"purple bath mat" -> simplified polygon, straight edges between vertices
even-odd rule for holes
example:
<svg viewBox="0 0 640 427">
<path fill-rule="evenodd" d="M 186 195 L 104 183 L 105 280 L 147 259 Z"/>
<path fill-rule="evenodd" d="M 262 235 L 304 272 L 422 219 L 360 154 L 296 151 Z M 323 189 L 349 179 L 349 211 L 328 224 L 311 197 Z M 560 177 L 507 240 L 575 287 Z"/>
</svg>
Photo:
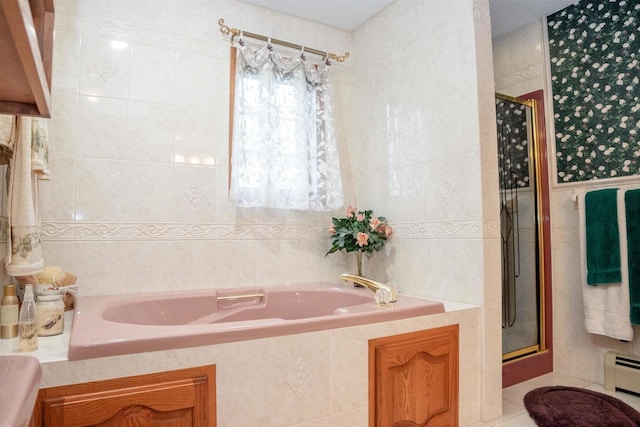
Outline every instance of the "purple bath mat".
<svg viewBox="0 0 640 427">
<path fill-rule="evenodd" d="M 538 426 L 544 427 L 634 427 L 640 426 L 640 413 L 627 404 L 616 398 L 597 392 L 579 388 L 560 386 L 536 388 L 524 396 L 525 407 Z"/>
</svg>

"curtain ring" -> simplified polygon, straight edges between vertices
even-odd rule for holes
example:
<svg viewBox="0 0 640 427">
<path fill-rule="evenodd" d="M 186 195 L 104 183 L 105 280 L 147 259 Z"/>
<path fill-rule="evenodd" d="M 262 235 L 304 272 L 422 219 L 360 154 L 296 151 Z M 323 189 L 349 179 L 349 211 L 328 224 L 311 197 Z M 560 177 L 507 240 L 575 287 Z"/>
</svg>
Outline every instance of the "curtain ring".
<svg viewBox="0 0 640 427">
<path fill-rule="evenodd" d="M 271 44 L 271 39 L 269 36 L 267 39 L 267 47 L 269 51 L 270 49 L 270 52 L 273 48 Z"/>
<path fill-rule="evenodd" d="M 306 60 L 306 58 L 304 54 L 304 46 L 301 46 L 301 50 L 300 57 L 304 60 Z"/>
<path fill-rule="evenodd" d="M 238 43 L 240 46 L 244 46 L 243 33 L 242 29 L 241 31 L 240 29 L 240 36 L 238 42 Z"/>
</svg>

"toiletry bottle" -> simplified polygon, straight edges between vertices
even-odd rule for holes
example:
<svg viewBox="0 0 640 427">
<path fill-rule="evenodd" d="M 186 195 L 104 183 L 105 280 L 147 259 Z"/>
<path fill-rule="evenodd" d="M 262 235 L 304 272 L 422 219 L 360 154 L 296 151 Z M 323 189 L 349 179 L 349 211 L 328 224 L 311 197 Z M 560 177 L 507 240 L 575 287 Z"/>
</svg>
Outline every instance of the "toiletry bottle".
<svg viewBox="0 0 640 427">
<path fill-rule="evenodd" d="M 37 308 L 35 303 L 31 284 L 26 284 L 23 302 L 19 315 L 20 351 L 25 352 L 34 351 L 38 349 L 37 320 Z"/>
<path fill-rule="evenodd" d="M 51 295 L 39 295 L 37 299 L 38 323 L 38 336 L 48 336 L 57 335 L 63 333 L 64 327 L 64 305 L 61 294 L 53 294 Z"/>
<path fill-rule="evenodd" d="M 0 338 L 5 339 L 18 337 L 19 302 L 16 293 L 15 285 L 5 285 L 4 287 L 3 296 L 0 305 Z"/>
</svg>

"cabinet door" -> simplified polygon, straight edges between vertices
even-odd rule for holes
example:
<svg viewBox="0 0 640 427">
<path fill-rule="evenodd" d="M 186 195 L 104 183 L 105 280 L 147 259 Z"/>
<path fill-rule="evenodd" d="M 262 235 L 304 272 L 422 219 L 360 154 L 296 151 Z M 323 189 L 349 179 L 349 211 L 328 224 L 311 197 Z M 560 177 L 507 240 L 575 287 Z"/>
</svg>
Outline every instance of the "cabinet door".
<svg viewBox="0 0 640 427">
<path fill-rule="evenodd" d="M 458 324 L 435 329 L 370 340 L 369 345 L 369 389 L 370 427 L 444 426 L 458 426 Z"/>
<path fill-rule="evenodd" d="M 215 365 L 181 370 L 43 389 L 39 393 L 33 424 L 37 426 L 58 427 L 105 426 L 146 427 L 215 426 L 216 413 L 215 406 Z"/>
</svg>

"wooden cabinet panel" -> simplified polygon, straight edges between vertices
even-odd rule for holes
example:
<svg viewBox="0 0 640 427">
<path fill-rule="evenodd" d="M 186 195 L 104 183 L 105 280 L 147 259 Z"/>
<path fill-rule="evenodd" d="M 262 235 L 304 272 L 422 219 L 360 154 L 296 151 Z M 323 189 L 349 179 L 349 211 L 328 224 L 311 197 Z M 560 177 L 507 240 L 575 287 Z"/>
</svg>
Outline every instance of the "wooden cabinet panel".
<svg viewBox="0 0 640 427">
<path fill-rule="evenodd" d="M 446 426 L 458 426 L 458 324 L 435 329 L 370 340 L 369 345 L 369 387 L 370 427 Z"/>
<path fill-rule="evenodd" d="M 51 427 L 73 427 L 90 426 L 113 427 L 117 426 L 132 427 L 162 427 L 207 426 L 215 427 L 216 421 L 215 390 L 215 365 L 174 371 L 50 388 L 40 390 L 32 425 Z"/>
<path fill-rule="evenodd" d="M 53 0 L 0 0 L 0 65 L 0 113 L 50 117 L 51 95 L 51 75 L 53 44 L 54 7 Z"/>
</svg>

